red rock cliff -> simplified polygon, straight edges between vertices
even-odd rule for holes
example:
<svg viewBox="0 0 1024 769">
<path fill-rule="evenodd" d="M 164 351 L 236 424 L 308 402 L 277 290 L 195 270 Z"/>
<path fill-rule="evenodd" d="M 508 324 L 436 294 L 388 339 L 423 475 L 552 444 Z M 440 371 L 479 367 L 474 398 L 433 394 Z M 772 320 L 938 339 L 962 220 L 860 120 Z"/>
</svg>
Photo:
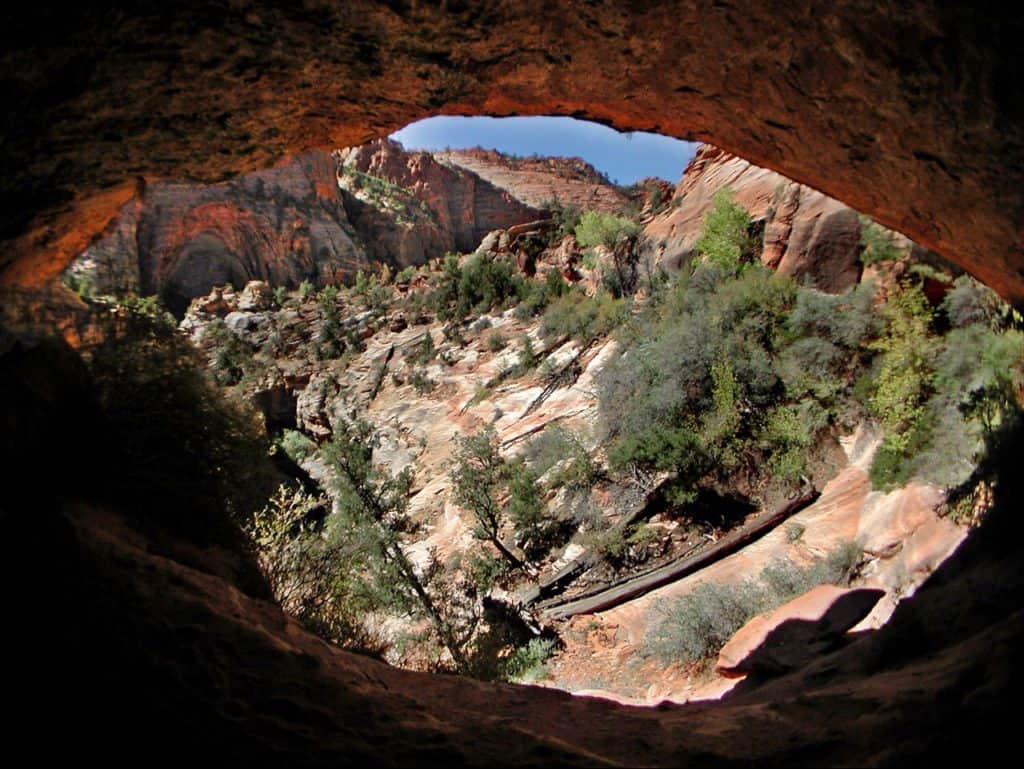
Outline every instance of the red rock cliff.
<svg viewBox="0 0 1024 769">
<path fill-rule="evenodd" d="M 469 149 L 434 153 L 439 160 L 469 170 L 499 187 L 507 190 L 518 199 L 532 206 L 541 206 L 547 202 L 556 200 L 564 205 L 575 205 L 585 210 L 595 210 L 607 213 L 618 213 L 628 202 L 628 197 L 592 166 L 579 158 L 545 157 L 516 158 L 493 150 Z"/>
<path fill-rule="evenodd" d="M 856 212 L 838 201 L 767 169 L 761 168 L 707 144 L 700 146 L 695 156 L 684 171 L 668 209 L 648 224 L 644 232 L 654 244 L 660 260 L 670 266 L 676 266 L 689 257 L 715 193 L 728 187 L 737 202 L 749 211 L 753 219 L 764 225 L 764 248 L 762 259 L 768 266 L 784 274 L 798 277 L 808 275 L 824 290 L 840 291 L 856 283 L 860 274 L 859 252 L 860 226 Z"/>
</svg>

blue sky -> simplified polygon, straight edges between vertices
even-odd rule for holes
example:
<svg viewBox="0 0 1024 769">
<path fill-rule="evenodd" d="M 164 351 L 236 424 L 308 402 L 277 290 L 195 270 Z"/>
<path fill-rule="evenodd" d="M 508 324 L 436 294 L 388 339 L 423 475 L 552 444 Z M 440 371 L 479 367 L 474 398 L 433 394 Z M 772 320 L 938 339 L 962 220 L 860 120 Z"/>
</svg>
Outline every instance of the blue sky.
<svg viewBox="0 0 1024 769">
<path fill-rule="evenodd" d="M 674 183 L 678 181 L 685 165 L 695 152 L 696 144 L 656 134 L 640 132 L 625 134 L 596 123 L 563 117 L 511 117 L 507 118 L 439 116 L 412 123 L 391 136 L 409 149 L 453 149 L 480 146 L 518 155 L 579 156 L 621 184 L 630 184 L 645 177 L 656 176 Z"/>
</svg>

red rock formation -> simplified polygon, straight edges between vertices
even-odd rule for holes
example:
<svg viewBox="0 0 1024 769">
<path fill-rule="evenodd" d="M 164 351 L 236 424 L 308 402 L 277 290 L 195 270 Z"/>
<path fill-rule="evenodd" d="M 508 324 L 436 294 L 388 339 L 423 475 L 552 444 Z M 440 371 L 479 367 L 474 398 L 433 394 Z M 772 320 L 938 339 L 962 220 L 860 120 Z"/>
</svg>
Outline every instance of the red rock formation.
<svg viewBox="0 0 1024 769">
<path fill-rule="evenodd" d="M 150 185 L 122 208 L 120 218 L 109 227 L 104 237 L 89 247 L 75 270 L 87 275 L 99 291 L 138 290 L 145 294 L 161 292 L 173 310 L 183 311 L 189 299 L 205 294 L 214 286 L 232 282 L 238 289 L 251 279 L 267 280 L 274 285 L 295 285 L 305 279 L 317 284 L 337 281 L 380 262 L 396 267 L 421 263 L 450 251 L 472 251 L 488 231 L 536 219 L 540 214 L 470 172 L 442 165 L 425 153 L 406 153 L 394 142 L 382 141 L 338 153 L 345 167 L 377 178 L 369 179 L 342 174 L 340 188 L 336 160 L 326 153 L 311 153 L 225 183 L 210 185 L 162 182 Z"/>
<path fill-rule="evenodd" d="M 762 259 L 766 265 L 784 274 L 796 277 L 809 276 L 824 290 L 840 291 L 856 283 L 860 276 L 859 249 L 860 224 L 856 212 L 839 202 L 764 168 L 760 168 L 709 145 L 701 145 L 676 188 L 670 206 L 646 226 L 645 235 L 656 244 L 656 254 L 663 263 L 675 267 L 689 257 L 715 193 L 728 186 L 737 202 L 749 211 L 754 220 L 764 222 L 764 248 Z"/>
<path fill-rule="evenodd" d="M 104 237 L 84 252 L 82 269 L 89 271 L 101 290 L 132 288 L 146 294 L 161 292 L 173 309 L 183 310 L 189 299 L 206 293 L 213 286 L 231 282 L 239 288 L 251 279 L 263 279 L 277 285 L 296 285 L 299 281 L 331 282 L 368 264 L 363 246 L 349 223 L 335 177 L 335 163 L 326 153 L 311 153 L 226 183 L 211 185 L 166 182 L 151 184 L 123 208 L 120 217 Z"/>
<path fill-rule="evenodd" d="M 824 12 L 805 3 L 688 4 L 611 1 L 594 5 L 555 0 L 518 0 L 500 5 L 360 1 L 317 5 L 316 10 L 244 0 L 240 5 L 198 0 L 184 8 L 145 0 L 131 5 L 92 3 L 54 15 L 45 5 L 19 4 L 6 7 L 0 61 L 9 109 L 0 124 L 0 239 L 0 283 L 37 284 L 56 275 L 126 199 L 111 191 L 138 176 L 216 182 L 313 149 L 356 145 L 431 114 L 558 114 L 600 120 L 623 130 L 650 130 L 709 142 L 822 190 L 960 264 L 1011 299 L 1024 294 L 1024 188 L 1017 179 L 1024 153 L 1020 83 L 1024 65 L 1019 49 L 1024 23 L 1014 5 L 884 1 L 867 11 L 856 0 L 837 0 Z"/>
<path fill-rule="evenodd" d="M 388 181 L 401 189 L 382 191 L 399 197 L 404 193 L 425 205 L 433 221 L 426 239 L 432 245 L 430 256 L 436 256 L 445 251 L 472 251 L 488 232 L 540 218 L 540 211 L 522 203 L 504 190 L 471 172 L 440 163 L 428 152 L 406 152 L 397 142 L 381 139 L 364 145 L 343 150 L 338 153 L 342 169 L 342 184 L 346 182 L 344 170 L 349 169 Z M 370 242 L 389 241 L 395 238 L 393 217 L 372 223 L 354 216 L 357 225 L 371 229 L 374 235 L 366 239 Z M 425 254 L 399 246 L 400 264 L 422 263 Z"/>
<path fill-rule="evenodd" d="M 493 150 L 469 149 L 434 153 L 439 160 L 470 170 L 495 185 L 508 191 L 518 199 L 531 206 L 539 207 L 551 201 L 557 201 L 562 204 L 578 206 L 582 209 L 613 213 L 621 211 L 629 202 L 628 197 L 588 163 L 579 158 L 543 157 L 515 158 Z"/>
</svg>

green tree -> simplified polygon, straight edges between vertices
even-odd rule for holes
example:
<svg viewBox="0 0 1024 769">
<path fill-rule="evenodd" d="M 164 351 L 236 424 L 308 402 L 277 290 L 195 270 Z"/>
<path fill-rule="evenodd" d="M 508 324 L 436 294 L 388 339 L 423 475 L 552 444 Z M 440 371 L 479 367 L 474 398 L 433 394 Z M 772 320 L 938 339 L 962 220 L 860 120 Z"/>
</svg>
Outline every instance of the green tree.
<svg viewBox="0 0 1024 769">
<path fill-rule="evenodd" d="M 505 519 L 505 512 L 498 500 L 498 494 L 507 477 L 507 467 L 498 450 L 497 436 L 492 426 L 488 426 L 474 435 L 458 438 L 453 473 L 455 502 L 470 511 L 474 516 L 477 523 L 473 533 L 477 538 L 489 541 L 513 568 L 522 569 L 527 564 L 502 541 L 501 533 Z"/>
<path fill-rule="evenodd" d="M 402 548 L 398 532 L 407 526 L 406 513 L 412 473 L 406 470 L 394 476 L 383 472 L 373 465 L 372 456 L 378 439 L 368 422 L 358 421 L 351 424 L 341 422 L 336 426 L 333 440 L 323 448 L 322 455 L 333 474 L 334 510 L 329 521 L 328 534 L 330 541 L 364 541 L 374 556 L 370 571 L 374 590 L 385 605 L 420 614 L 429 620 L 440 642 L 450 655 L 457 669 L 464 670 L 467 664 L 464 649 L 472 633 L 459 637 L 453 624 L 443 613 L 443 608 L 428 591 L 427 581 L 419 575 Z"/>
<path fill-rule="evenodd" d="M 905 451 L 912 439 L 912 431 L 920 425 L 927 385 L 931 374 L 931 361 L 934 345 L 928 333 L 932 315 L 924 294 L 916 285 L 901 288 L 887 303 L 886 308 L 889 324 L 887 332 L 870 346 L 882 354 L 881 365 L 875 381 L 875 390 L 870 402 L 870 406 L 887 432 L 886 440 L 894 451 Z"/>
<path fill-rule="evenodd" d="M 637 224 L 627 219 L 593 211 L 588 211 L 583 214 L 575 228 L 576 240 L 582 248 L 589 248 L 600 245 L 612 250 L 620 240 L 634 240 L 639 234 L 640 230 Z"/>
<path fill-rule="evenodd" d="M 735 275 L 740 272 L 744 259 L 748 257 L 753 245 L 749 234 L 750 214 L 742 207 L 735 203 L 730 188 L 723 188 L 713 195 L 711 208 L 707 214 L 699 237 L 695 244 L 695 248 L 705 259 L 719 267 L 726 275 Z"/>
</svg>

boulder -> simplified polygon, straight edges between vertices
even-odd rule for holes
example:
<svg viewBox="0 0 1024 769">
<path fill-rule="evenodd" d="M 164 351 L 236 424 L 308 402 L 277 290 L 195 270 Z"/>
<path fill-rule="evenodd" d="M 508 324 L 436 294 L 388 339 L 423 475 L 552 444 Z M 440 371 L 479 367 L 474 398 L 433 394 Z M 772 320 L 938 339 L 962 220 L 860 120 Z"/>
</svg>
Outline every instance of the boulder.
<svg viewBox="0 0 1024 769">
<path fill-rule="evenodd" d="M 744 625 L 721 650 L 715 666 L 716 671 L 725 677 L 736 677 L 753 673 L 776 675 L 801 666 L 814 657 L 835 647 L 846 632 L 869 614 L 875 605 L 886 594 L 882 590 L 861 588 L 851 589 L 828 585 L 820 585 L 768 613 L 757 616 Z"/>
</svg>

